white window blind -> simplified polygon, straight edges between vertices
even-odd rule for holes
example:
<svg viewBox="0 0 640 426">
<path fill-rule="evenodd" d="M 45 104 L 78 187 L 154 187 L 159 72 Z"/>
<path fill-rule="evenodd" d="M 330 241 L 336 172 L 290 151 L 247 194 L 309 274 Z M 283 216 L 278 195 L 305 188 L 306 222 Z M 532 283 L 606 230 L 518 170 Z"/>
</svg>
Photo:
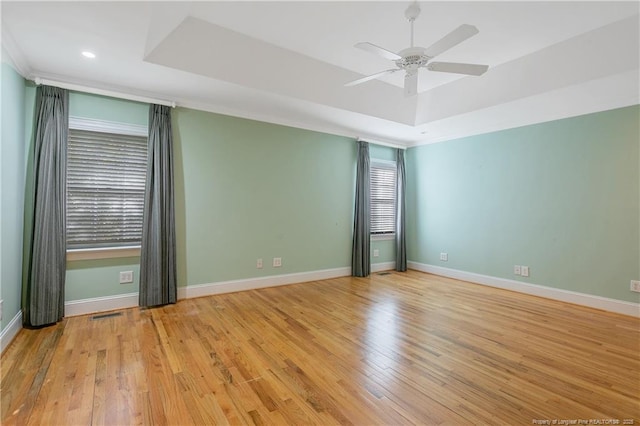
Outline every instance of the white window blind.
<svg viewBox="0 0 640 426">
<path fill-rule="evenodd" d="M 69 249 L 108 247 L 117 247 L 139 245 L 141 240 L 146 169 L 147 163 L 147 137 L 139 135 L 110 133 L 69 128 L 67 167 L 67 244 Z"/>
<path fill-rule="evenodd" d="M 371 161 L 370 170 L 370 234 L 376 235 L 395 234 L 396 199 L 396 164 L 391 162 Z"/>
</svg>

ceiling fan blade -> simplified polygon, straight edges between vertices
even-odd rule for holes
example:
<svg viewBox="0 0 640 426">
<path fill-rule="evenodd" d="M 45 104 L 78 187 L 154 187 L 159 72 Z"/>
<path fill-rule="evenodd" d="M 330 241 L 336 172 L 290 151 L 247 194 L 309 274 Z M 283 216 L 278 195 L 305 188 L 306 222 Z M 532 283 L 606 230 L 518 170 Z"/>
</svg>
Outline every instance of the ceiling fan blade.
<svg viewBox="0 0 640 426">
<path fill-rule="evenodd" d="M 467 24 L 463 24 L 426 49 L 425 54 L 432 58 L 438 55 L 464 41 L 478 33 L 479 31 L 475 26 Z"/>
<path fill-rule="evenodd" d="M 407 73 L 405 76 L 404 92 L 406 97 L 417 95 L 418 89 L 417 90 L 418 82 L 418 72 L 411 73 L 413 74 Z"/>
<path fill-rule="evenodd" d="M 348 87 L 357 85 L 377 78 L 388 73 L 392 73 L 401 70 L 398 68 L 396 69 L 391 69 L 376 73 L 376 74 L 371 75 L 349 82 L 344 84 L 345 87 Z"/>
<path fill-rule="evenodd" d="M 371 43 L 366 42 L 356 43 L 355 47 L 362 49 L 369 52 L 380 56 L 390 60 L 398 60 L 402 57 L 397 54 L 378 46 Z"/>
<path fill-rule="evenodd" d="M 440 62 L 431 62 L 427 64 L 427 69 L 431 71 L 444 72 L 462 74 L 477 76 L 484 74 L 488 70 L 488 65 L 470 64 L 462 63 Z"/>
</svg>

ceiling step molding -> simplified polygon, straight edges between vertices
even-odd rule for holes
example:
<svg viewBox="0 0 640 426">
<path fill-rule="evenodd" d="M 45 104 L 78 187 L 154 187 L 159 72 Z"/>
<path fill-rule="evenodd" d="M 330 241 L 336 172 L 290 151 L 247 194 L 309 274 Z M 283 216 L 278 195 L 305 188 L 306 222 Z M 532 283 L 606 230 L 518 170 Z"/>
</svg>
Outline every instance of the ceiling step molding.
<svg viewBox="0 0 640 426">
<path fill-rule="evenodd" d="M 25 79 L 31 79 L 32 70 L 27 61 L 26 58 L 18 46 L 6 25 L 2 25 L 1 35 L 2 57 L 2 61 L 6 62 L 10 65 Z"/>
</svg>

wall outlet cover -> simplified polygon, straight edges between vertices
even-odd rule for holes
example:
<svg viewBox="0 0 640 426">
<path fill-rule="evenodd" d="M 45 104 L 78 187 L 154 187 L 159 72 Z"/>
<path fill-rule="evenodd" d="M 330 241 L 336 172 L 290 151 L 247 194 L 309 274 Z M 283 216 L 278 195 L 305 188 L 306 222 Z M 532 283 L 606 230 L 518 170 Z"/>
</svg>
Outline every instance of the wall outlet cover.
<svg viewBox="0 0 640 426">
<path fill-rule="evenodd" d="M 526 277 L 530 276 L 529 275 L 529 267 L 527 266 L 521 266 L 521 276 Z"/>
<path fill-rule="evenodd" d="M 120 284 L 125 284 L 134 282 L 133 281 L 133 271 L 122 271 L 124 272 L 120 272 L 119 281 Z"/>
<path fill-rule="evenodd" d="M 444 253 L 440 253 L 440 260 L 443 261 L 448 261 L 448 254 L 443 252 Z"/>
<path fill-rule="evenodd" d="M 521 266 L 519 265 L 514 265 L 513 271 L 514 275 L 521 275 Z"/>
<path fill-rule="evenodd" d="M 278 257 L 274 257 L 276 258 L 273 258 L 273 267 L 281 267 L 282 265 L 282 258 Z"/>
<path fill-rule="evenodd" d="M 640 293 L 640 281 L 636 280 L 631 280 L 630 287 L 630 289 L 631 291 Z"/>
<path fill-rule="evenodd" d="M 256 268 L 258 269 L 262 269 L 263 267 L 263 260 L 264 259 L 260 258 L 258 260 L 257 258 L 256 264 Z"/>
<path fill-rule="evenodd" d="M 379 255 L 379 249 L 374 249 L 373 252 L 373 257 L 378 257 Z"/>
</svg>

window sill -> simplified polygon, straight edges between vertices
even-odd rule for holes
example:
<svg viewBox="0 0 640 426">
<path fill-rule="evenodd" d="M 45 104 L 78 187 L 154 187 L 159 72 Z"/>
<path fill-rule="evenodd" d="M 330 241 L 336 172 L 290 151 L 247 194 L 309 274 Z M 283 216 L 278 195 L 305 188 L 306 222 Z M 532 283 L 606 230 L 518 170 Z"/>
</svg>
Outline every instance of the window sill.
<svg viewBox="0 0 640 426">
<path fill-rule="evenodd" d="M 393 234 L 384 234 L 380 235 L 374 234 L 370 235 L 370 240 L 373 241 L 392 240 L 396 239 L 395 238 L 395 233 Z"/>
<path fill-rule="evenodd" d="M 67 250 L 66 257 L 67 261 L 93 260 L 98 259 L 120 258 L 131 257 L 140 257 L 140 246 L 129 246 L 127 247 L 103 248 L 75 249 Z"/>
</svg>

